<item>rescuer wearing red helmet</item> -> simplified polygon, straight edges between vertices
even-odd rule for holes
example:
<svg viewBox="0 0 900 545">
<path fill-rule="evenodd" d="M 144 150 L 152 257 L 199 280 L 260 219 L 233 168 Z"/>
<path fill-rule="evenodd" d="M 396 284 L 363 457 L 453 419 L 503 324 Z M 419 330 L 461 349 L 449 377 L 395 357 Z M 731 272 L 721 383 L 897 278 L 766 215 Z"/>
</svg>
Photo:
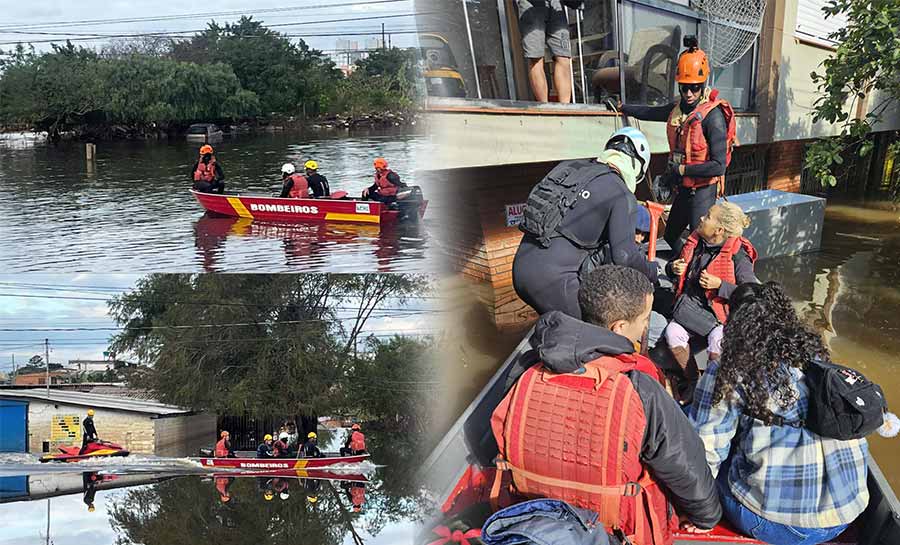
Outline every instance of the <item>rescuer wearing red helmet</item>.
<svg viewBox="0 0 900 545">
<path fill-rule="evenodd" d="M 700 48 L 694 36 L 686 36 L 684 42 L 686 49 L 679 55 L 675 77 L 679 86 L 680 100 L 663 106 L 622 105 L 621 109 L 624 114 L 643 120 L 667 122 L 667 137 L 670 151 L 668 167 L 662 181 L 677 193 L 668 220 L 664 237 L 677 254 L 681 247 L 680 238 L 685 228 L 689 226 L 691 231 L 698 227 L 700 220 L 724 191 L 724 178 L 735 140 L 735 124 L 733 107 L 726 101 L 718 98 L 718 91 L 706 87 L 711 68 L 706 55 Z"/>
</svg>

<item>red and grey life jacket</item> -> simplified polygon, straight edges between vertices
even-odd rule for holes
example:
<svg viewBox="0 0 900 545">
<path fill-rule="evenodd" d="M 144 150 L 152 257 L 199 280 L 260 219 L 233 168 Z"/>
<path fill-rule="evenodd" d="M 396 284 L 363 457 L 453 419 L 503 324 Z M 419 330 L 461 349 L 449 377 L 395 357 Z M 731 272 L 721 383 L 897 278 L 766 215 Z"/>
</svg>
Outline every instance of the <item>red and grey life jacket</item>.
<svg viewBox="0 0 900 545">
<path fill-rule="evenodd" d="M 712 260 L 706 269 L 709 273 L 720 278 L 724 281 L 736 284 L 735 270 L 733 257 L 742 247 L 754 264 L 758 254 L 750 242 L 745 237 L 730 237 L 724 242 L 720 251 Z M 688 266 L 678 280 L 676 292 L 676 298 L 682 294 L 685 282 L 692 259 L 700 238 L 695 230 L 689 237 L 683 247 L 680 257 Z M 728 301 L 718 296 L 718 289 L 705 290 L 706 296 L 717 319 L 723 324 L 727 321 L 729 310 Z"/>
<path fill-rule="evenodd" d="M 511 473 L 514 491 L 519 495 L 527 497 L 548 497 L 565 501 L 575 506 L 596 511 L 606 528 L 620 530 L 636 545 L 671 545 L 678 522 L 674 511 L 670 511 L 664 493 L 639 461 L 643 438 L 647 424 L 642 401 L 625 371 L 637 370 L 659 377 L 654 364 L 645 357 L 630 354 L 615 357 L 605 356 L 584 365 L 584 373 L 557 374 L 538 364 L 526 371 L 495 410 L 491 419 L 492 430 L 499 446 L 498 468 L 492 498 L 497 498 L 504 473 Z"/>
<path fill-rule="evenodd" d="M 723 113 L 726 124 L 726 167 L 730 164 L 733 150 L 736 140 L 736 127 L 734 111 L 728 101 L 717 99 L 718 91 L 714 90 L 709 94 L 711 98 L 700 103 L 688 114 L 683 116 L 677 104 L 670 114 L 666 127 L 671 160 L 685 165 L 698 164 L 709 161 L 709 146 L 702 129 L 702 122 L 711 111 L 718 107 Z M 681 186 L 692 189 L 718 184 L 720 195 L 724 190 L 724 176 L 698 178 L 683 176 Z"/>
<path fill-rule="evenodd" d="M 359 431 L 354 431 L 351 433 L 349 446 L 354 452 L 365 451 L 366 449 L 365 438 L 364 434 Z"/>
<path fill-rule="evenodd" d="M 378 193 L 382 196 L 393 196 L 397 194 L 399 188 L 388 180 L 388 176 L 394 172 L 390 169 L 386 169 L 382 172 L 376 171 L 374 177 L 375 183 L 378 188 Z"/>
<path fill-rule="evenodd" d="M 216 162 L 213 156 L 208 163 L 204 163 L 201 158 L 198 162 L 197 168 L 194 173 L 193 177 L 194 181 L 212 182 L 215 181 L 216 175 L 216 170 L 215 168 Z"/>
<path fill-rule="evenodd" d="M 309 198 L 309 186 L 307 178 L 300 174 L 294 173 L 289 178 L 293 183 L 292 187 L 289 193 L 289 198 Z"/>
</svg>

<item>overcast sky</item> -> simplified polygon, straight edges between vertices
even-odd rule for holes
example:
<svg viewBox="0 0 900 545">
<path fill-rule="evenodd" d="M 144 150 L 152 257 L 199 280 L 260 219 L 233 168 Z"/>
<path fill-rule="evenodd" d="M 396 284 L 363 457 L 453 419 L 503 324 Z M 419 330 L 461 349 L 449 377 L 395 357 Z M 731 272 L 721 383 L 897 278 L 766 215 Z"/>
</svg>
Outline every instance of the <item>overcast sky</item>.
<svg viewBox="0 0 900 545">
<path fill-rule="evenodd" d="M 107 299 L 131 289 L 141 276 L 116 274 L 78 274 L 66 275 L 52 274 L 0 275 L 0 372 L 7 373 L 12 369 L 12 355 L 19 368 L 32 356 L 44 354 L 43 342 L 46 337 L 50 342 L 50 362 L 66 364 L 72 359 L 102 359 L 110 338 L 117 331 L 21 331 L 25 329 L 69 328 L 111 328 L 117 325 L 108 314 Z M 397 334 L 428 335 L 436 333 L 438 325 L 432 322 L 432 311 L 421 311 L 437 307 L 433 299 L 410 301 L 406 308 L 411 310 L 397 312 L 389 310 L 376 313 L 367 323 L 365 328 L 367 332 L 381 336 Z M 399 309 L 398 302 L 387 301 L 381 306 L 386 309 Z M 353 315 L 351 311 L 340 311 L 339 316 L 345 319 Z M 349 307 L 356 302 L 349 302 L 340 306 Z"/>
<path fill-rule="evenodd" d="M 123 22 L 112 24 L 91 23 L 81 26 L 52 25 L 40 28 L 16 29 L 21 32 L 65 33 L 69 36 L 55 36 L 11 33 L 13 25 L 54 23 L 92 20 L 175 16 L 204 13 L 241 12 L 267 24 L 304 23 L 273 28 L 287 34 L 344 34 L 344 38 L 359 42 L 360 47 L 364 47 L 366 39 L 380 36 L 381 23 L 385 22 L 386 32 L 416 30 L 414 17 L 384 18 L 379 17 L 414 13 L 413 0 L 407 0 L 376 3 L 358 0 L 220 0 L 210 3 L 196 3 L 168 0 L 39 0 L 31 2 L 0 0 L 0 42 L 59 39 L 62 44 L 67 37 L 74 37 L 80 34 L 102 34 L 164 32 L 203 29 L 212 18 L 220 23 L 236 21 L 241 15 L 220 15 L 158 21 Z M 322 50 L 334 50 L 341 36 L 303 37 L 311 47 Z M 413 46 L 416 42 L 415 34 L 392 34 L 391 45 L 399 47 Z M 311 24 L 310 22 L 373 16 L 379 19 Z M 74 43 L 90 47 L 100 47 L 109 40 L 94 39 Z M 358 36 L 345 35 L 359 32 L 373 34 Z M 41 49 L 50 48 L 48 44 L 34 45 Z M 264 12 L 274 8 L 283 10 L 276 12 Z M 10 45 L 0 45 L 4 49 L 9 49 Z"/>
</svg>

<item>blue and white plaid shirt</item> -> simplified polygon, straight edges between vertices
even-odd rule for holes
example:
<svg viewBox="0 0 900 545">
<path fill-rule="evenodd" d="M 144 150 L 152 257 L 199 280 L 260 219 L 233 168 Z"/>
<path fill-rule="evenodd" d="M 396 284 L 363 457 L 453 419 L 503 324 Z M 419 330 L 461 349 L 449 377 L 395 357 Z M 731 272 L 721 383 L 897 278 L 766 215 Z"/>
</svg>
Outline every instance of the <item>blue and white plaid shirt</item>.
<svg viewBox="0 0 900 545">
<path fill-rule="evenodd" d="M 806 429 L 789 426 L 768 426 L 742 412 L 742 393 L 738 387 L 732 396 L 713 407 L 712 400 L 718 366 L 713 363 L 699 381 L 691 410 L 691 418 L 705 446 L 707 462 L 714 476 L 718 475 L 720 467 L 729 457 L 727 481 L 735 498 L 749 510 L 772 522 L 806 528 L 827 528 L 850 523 L 865 509 L 869 499 L 866 481 L 867 442 L 863 440 L 841 441 L 822 437 Z M 781 409 L 770 399 L 769 409 L 789 422 L 799 420 L 807 411 L 808 391 L 801 371 L 792 367 L 793 386 L 799 394 L 799 401 L 787 409 Z"/>
</svg>

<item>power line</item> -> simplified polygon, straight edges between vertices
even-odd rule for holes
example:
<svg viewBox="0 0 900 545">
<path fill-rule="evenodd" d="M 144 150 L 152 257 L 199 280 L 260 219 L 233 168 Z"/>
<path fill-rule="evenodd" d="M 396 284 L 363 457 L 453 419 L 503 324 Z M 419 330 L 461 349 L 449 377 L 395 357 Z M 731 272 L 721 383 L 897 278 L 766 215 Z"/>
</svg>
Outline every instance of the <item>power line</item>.
<svg viewBox="0 0 900 545">
<path fill-rule="evenodd" d="M 300 11 L 383 4 L 406 2 L 410 0 L 368 0 L 370 1 L 348 2 L 333 4 L 324 4 L 288 7 L 249 9 L 234 11 L 227 11 L 146 17 L 101 19 L 34 23 L 27 23 L 0 25 L 0 30 L 31 28 L 81 26 L 93 24 L 113 24 L 156 21 L 166 21 L 182 19 L 192 19 L 221 16 L 267 13 L 280 13 L 290 11 Z"/>
</svg>

